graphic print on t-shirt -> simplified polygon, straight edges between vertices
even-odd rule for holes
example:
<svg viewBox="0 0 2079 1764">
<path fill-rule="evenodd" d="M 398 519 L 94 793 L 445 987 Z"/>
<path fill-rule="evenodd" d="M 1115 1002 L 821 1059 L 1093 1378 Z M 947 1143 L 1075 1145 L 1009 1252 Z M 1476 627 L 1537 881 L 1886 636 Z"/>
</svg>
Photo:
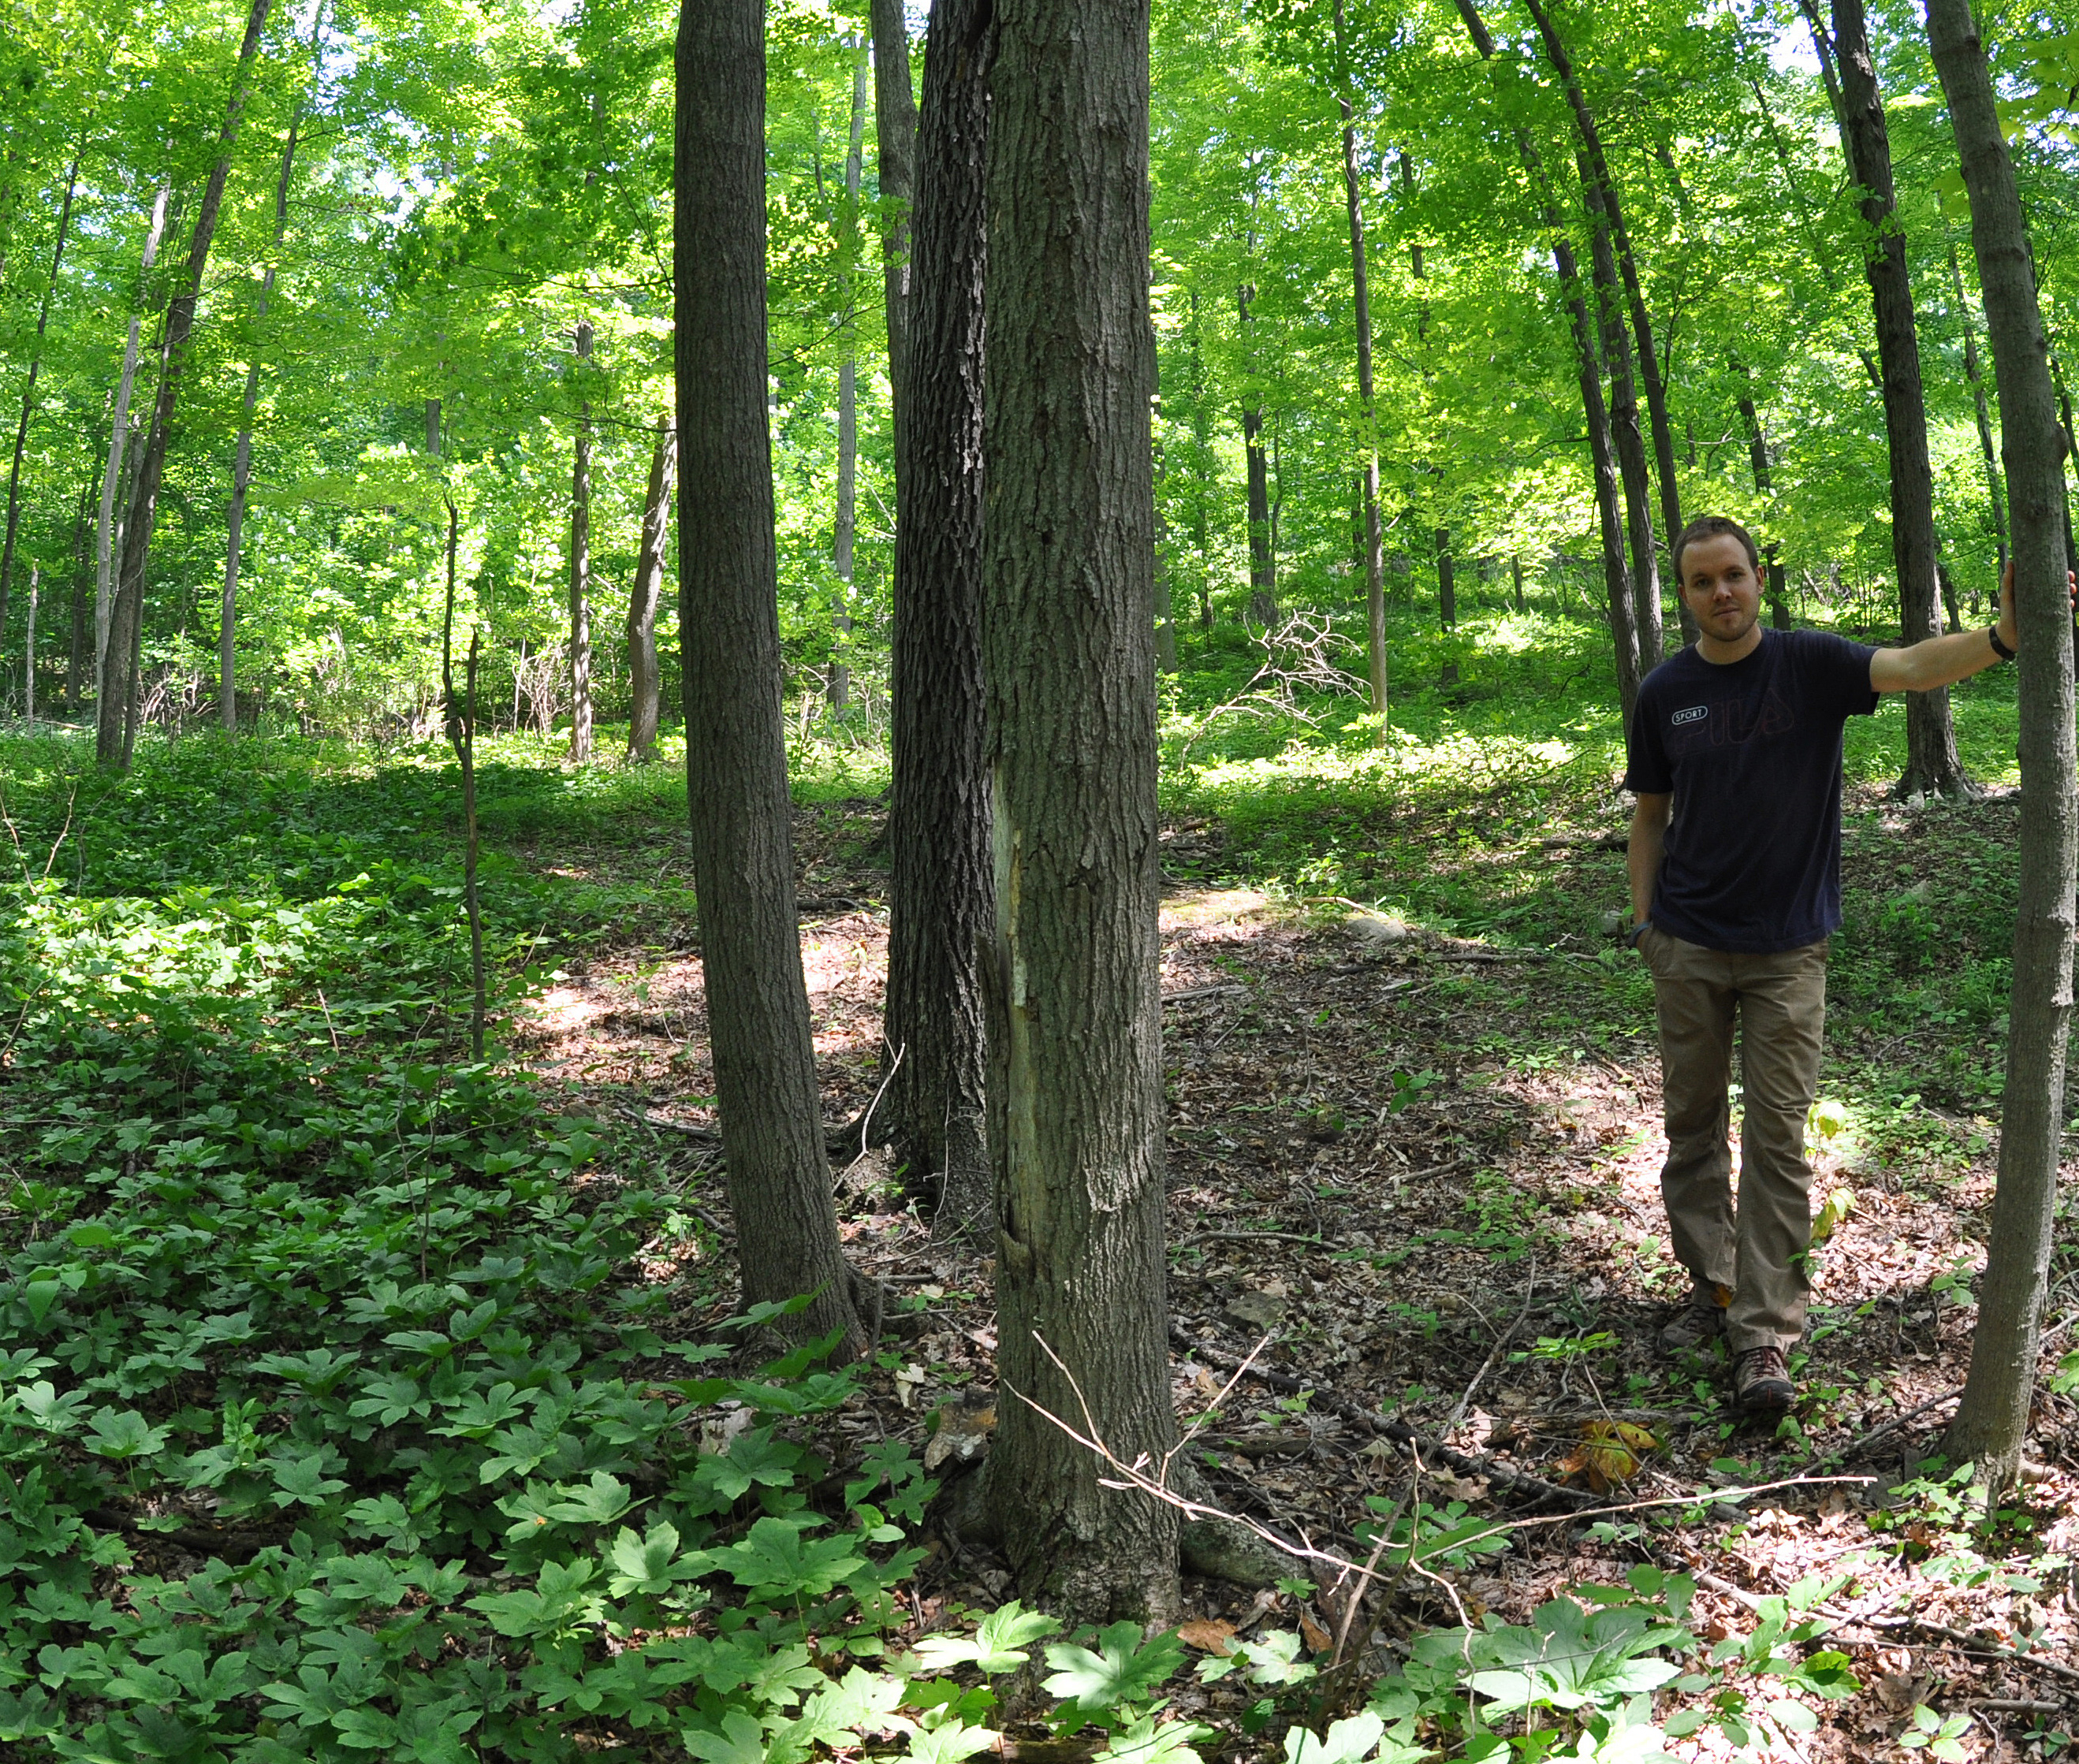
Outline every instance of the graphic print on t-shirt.
<svg viewBox="0 0 2079 1764">
<path fill-rule="evenodd" d="M 1702 742 L 1714 746 L 1745 744 L 1756 735 L 1775 736 L 1791 734 L 1798 726 L 1795 709 L 1772 686 L 1756 706 L 1748 699 L 1735 696 L 1675 712 L 1668 719 L 1671 727 L 1666 744 L 1669 759 L 1680 759 Z"/>
</svg>

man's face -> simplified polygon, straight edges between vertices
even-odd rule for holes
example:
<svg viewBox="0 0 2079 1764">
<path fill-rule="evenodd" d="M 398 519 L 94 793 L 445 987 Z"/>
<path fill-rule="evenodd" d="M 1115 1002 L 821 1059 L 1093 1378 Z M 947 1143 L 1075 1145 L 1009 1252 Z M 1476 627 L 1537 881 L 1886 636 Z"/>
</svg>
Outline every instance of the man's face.
<svg viewBox="0 0 2079 1764">
<path fill-rule="evenodd" d="M 1680 591 L 1702 631 L 1721 644 L 1738 642 L 1758 621 L 1762 584 L 1740 541 L 1730 535 L 1716 535 L 1691 542 L 1682 553 Z"/>
</svg>

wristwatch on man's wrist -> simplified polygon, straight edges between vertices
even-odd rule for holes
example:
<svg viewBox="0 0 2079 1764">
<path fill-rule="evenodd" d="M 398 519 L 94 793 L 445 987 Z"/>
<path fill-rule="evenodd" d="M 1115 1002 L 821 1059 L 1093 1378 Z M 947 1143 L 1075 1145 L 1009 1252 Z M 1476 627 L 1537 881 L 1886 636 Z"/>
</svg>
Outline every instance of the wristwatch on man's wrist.
<svg viewBox="0 0 2079 1764">
<path fill-rule="evenodd" d="M 1623 934 L 1623 941 L 1628 948 L 1636 949 L 1640 938 L 1643 932 L 1652 922 L 1649 919 L 1643 919 L 1631 926 Z"/>
<path fill-rule="evenodd" d="M 1991 646 L 1996 655 L 2002 661 L 2014 661 L 2018 652 L 2005 642 L 2000 634 L 1998 625 L 1995 623 L 1988 628 L 1987 633 Z"/>
</svg>

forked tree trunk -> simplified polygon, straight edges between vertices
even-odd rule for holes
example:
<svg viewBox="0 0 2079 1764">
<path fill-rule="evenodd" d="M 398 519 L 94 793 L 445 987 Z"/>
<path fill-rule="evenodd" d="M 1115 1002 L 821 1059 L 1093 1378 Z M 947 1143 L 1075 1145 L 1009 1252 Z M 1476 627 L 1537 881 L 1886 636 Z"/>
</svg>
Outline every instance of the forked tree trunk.
<svg viewBox="0 0 2079 1764">
<path fill-rule="evenodd" d="M 1933 491 L 1921 365 L 1903 232 L 1898 220 L 1886 123 L 1868 40 L 1862 0 L 1833 0 L 1833 48 L 1840 74 L 1843 127 L 1851 173 L 1861 190 L 1864 265 L 1872 293 L 1889 454 L 1893 559 L 1898 580 L 1902 642 L 1909 646 L 1941 633 Z M 1947 689 L 1907 694 L 1907 767 L 1897 787 L 1900 794 L 1956 796 L 1971 792 L 1955 743 Z"/>
<path fill-rule="evenodd" d="M 1966 374 L 1972 392 L 1976 420 L 1987 487 L 1989 508 L 1995 536 L 1998 569 L 2003 576 L 2009 554 L 2006 501 L 1993 436 L 1989 405 L 1954 236 L 1946 240 L 1954 303 L 1964 336 Z"/>
<path fill-rule="evenodd" d="M 14 566 L 18 533 L 21 472 L 27 436 L 31 421 L 44 340 L 67 239 L 80 161 L 80 149 L 76 148 L 65 188 L 49 276 L 43 294 L 23 389 L 22 408 L 13 449 L 9 474 L 4 541 L 0 541 L 0 645 L 4 645 L 6 612 Z"/>
<path fill-rule="evenodd" d="M 1385 741 L 1389 685 L 1383 580 L 1383 539 L 1379 507 L 1379 474 L 1372 334 L 1361 178 L 1351 96 L 1346 25 L 1342 0 L 1334 0 L 1333 19 L 1343 90 L 1338 95 L 1342 121 L 1342 160 L 1350 239 L 1363 469 L 1362 477 L 1362 553 L 1366 588 L 1368 672 L 1373 711 L 1382 717 L 1378 739 Z"/>
<path fill-rule="evenodd" d="M 849 702 L 850 667 L 847 658 L 853 621 L 850 608 L 856 533 L 857 402 L 856 325 L 848 322 L 844 329 L 844 354 L 839 366 L 838 483 L 832 554 L 834 571 L 839 583 L 839 600 L 834 613 L 832 654 L 826 675 L 826 694 L 830 709 L 842 715 Z M 868 69 L 864 41 L 853 46 L 853 76 L 848 148 L 844 171 L 844 199 L 840 223 L 840 304 L 849 308 L 857 252 L 859 194 L 862 176 Z"/>
<path fill-rule="evenodd" d="M 149 430 L 131 490 L 124 529 L 122 560 L 112 607 L 108 654 L 116 663 L 115 691 L 103 691 L 98 705 L 97 758 L 102 765 L 127 771 L 138 732 L 139 672 L 146 570 L 167 445 L 206 266 L 248 90 L 248 83 L 271 0 L 253 0 L 233 77 L 227 113 L 218 138 L 217 155 L 199 207 L 182 286 L 168 305 L 161 356 L 160 380 Z"/>
<path fill-rule="evenodd" d="M 1772 478 L 1766 440 L 1751 391 L 1751 378 L 1745 366 L 1736 360 L 1734 364 L 1742 377 L 1742 388 L 1738 405 L 1747 433 L 1751 464 L 1756 493 L 1765 500 L 1772 497 Z M 1767 596 L 1774 628 L 1788 629 L 1792 623 L 1786 599 L 1786 572 L 1780 560 L 1779 543 L 1772 539 L 1762 548 Z"/>
<path fill-rule="evenodd" d="M 1596 330 L 1567 228 L 1552 195 L 1540 154 L 1527 128 L 1516 130 L 1519 154 L 1541 202 L 1562 302 L 1568 313 L 1579 384 L 1590 445 L 1606 588 L 1624 722 L 1629 728 L 1639 681 L 1639 657 L 1632 613 L 1634 600 L 1626 560 L 1620 507 L 1619 476 L 1602 387 Z M 1479 54 L 1491 62 L 1496 53 L 1494 42 L 1472 0 L 1457 0 L 1458 11 Z"/>
<path fill-rule="evenodd" d="M 276 278 L 277 263 L 287 228 L 287 199 L 303 115 L 300 105 L 291 115 L 278 181 L 272 247 L 256 303 L 253 321 L 256 333 L 248 348 L 249 356 L 235 453 L 232 491 L 228 516 L 227 560 L 220 604 L 219 705 L 221 726 L 226 735 L 236 734 L 235 637 L 237 591 L 241 561 L 242 529 L 249 483 L 253 416 L 256 408 L 260 371 L 258 328 L 265 320 Z M 321 6 L 312 26 L 313 56 L 318 53 L 324 12 Z"/>
<path fill-rule="evenodd" d="M 2079 816 L 2075 816 L 2073 645 L 2062 518 L 2064 485 L 2056 403 L 2023 212 L 1985 54 L 1967 0 L 1926 0 L 1930 40 L 1960 154 L 1993 358 L 2013 522 L 2018 619 L 2022 789 L 2018 911 L 1999 1170 L 1967 1386 L 1944 1444 L 1951 1460 L 1972 1461 L 1995 1494 L 2013 1484 L 2027 1436 L 2050 1264 L 2064 1118 L 2064 1058 L 2072 1005 L 2075 868 L 2079 867 Z"/>
<path fill-rule="evenodd" d="M 676 436 L 669 413 L 659 413 L 644 508 L 636 570 L 631 589 L 626 631 L 632 692 L 629 758 L 641 762 L 654 761 L 659 722 L 660 686 L 655 630 L 663 580 L 667 534 L 676 462 Z"/>
<path fill-rule="evenodd" d="M 1618 286 L 1605 194 L 1595 179 L 1584 155 L 1580 167 L 1591 239 L 1592 282 L 1604 362 L 1610 379 L 1610 419 L 1623 490 L 1632 558 L 1633 621 L 1638 675 L 1643 679 L 1663 658 L 1660 586 L 1646 450 L 1640 428 L 1629 337 L 1618 302 Z"/>
<path fill-rule="evenodd" d="M 1577 127 L 1585 161 L 1583 179 L 1600 196 L 1638 351 L 1639 377 L 1643 383 L 1658 476 L 1663 538 L 1671 546 L 1683 525 L 1665 382 L 1634 252 L 1625 224 L 1621 203 L 1592 112 L 1566 48 L 1541 0 L 1525 0 L 1549 58 L 1560 77 Z M 1657 559 L 1649 574 L 1646 566 L 1637 566 L 1635 613 L 1642 672 L 1650 671 L 1662 659 L 1663 633 Z M 1628 379 L 1630 352 L 1628 342 L 1625 353 Z M 1642 598 L 1650 593 L 1650 608 Z"/>
<path fill-rule="evenodd" d="M 674 177 L 675 358 L 681 470 L 679 579 L 691 841 L 726 1176 L 746 1303 L 813 1295 L 799 1326 L 842 1336 L 841 1360 L 867 1352 L 875 1335 L 872 1313 L 863 1321 L 839 1243 L 799 943 L 782 707 L 773 493 L 767 407 L 765 62 L 761 0 L 682 0 L 677 40 Z"/>
<path fill-rule="evenodd" d="M 569 751 L 571 760 L 584 763 L 592 756 L 593 712 L 592 681 L 590 527 L 592 441 L 589 400 L 581 396 L 574 441 L 568 583 L 572 725 Z M 575 328 L 575 359 L 578 374 L 588 372 L 592 352 L 593 328 L 589 320 L 580 320 Z"/>
<path fill-rule="evenodd" d="M 906 15 L 903 0 L 870 0 L 880 207 L 891 391 L 897 424 L 906 378 L 911 260 L 911 208 L 914 178 L 918 115 L 913 87 Z"/>
<path fill-rule="evenodd" d="M 1148 8 L 1144 0 L 998 0 L 988 200 L 989 332 L 985 439 L 990 500 L 984 571 L 998 923 L 991 1041 L 990 1141 L 998 1173 L 1000 1406 L 989 1487 L 1020 1583 L 1079 1620 L 1168 1620 L 1178 1604 L 1177 1513 L 1167 1506 L 1100 1484 L 1106 1469 L 1030 1404 L 1095 1431 L 1123 1461 L 1162 1457 L 1176 1440 L 1167 1350 L 1159 1005 L 1156 683 L 1148 608 L 1152 515 L 1147 412 L 1156 378 L 1148 299 Z"/>
<path fill-rule="evenodd" d="M 94 602 L 94 677 L 97 700 L 106 696 L 103 683 L 115 576 L 115 512 L 131 430 L 130 408 L 140 351 L 141 317 L 134 311 L 130 317 L 125 351 L 116 391 L 107 466 L 102 482 L 96 529 L 96 584 Z M 156 196 L 140 267 L 138 306 L 143 306 L 147 283 L 163 236 L 170 187 L 161 186 Z"/>
<path fill-rule="evenodd" d="M 981 650 L 985 207 L 989 74 L 994 42 L 989 0 L 936 0 L 931 15 L 917 158 L 906 378 L 897 397 L 897 539 L 892 655 L 892 877 L 885 1040 L 895 1068 L 889 1095 L 890 1135 L 914 1169 L 935 1188 L 936 1227 L 993 1242 L 995 1213 L 986 1125 L 986 1028 L 982 972 L 995 934 Z"/>
</svg>

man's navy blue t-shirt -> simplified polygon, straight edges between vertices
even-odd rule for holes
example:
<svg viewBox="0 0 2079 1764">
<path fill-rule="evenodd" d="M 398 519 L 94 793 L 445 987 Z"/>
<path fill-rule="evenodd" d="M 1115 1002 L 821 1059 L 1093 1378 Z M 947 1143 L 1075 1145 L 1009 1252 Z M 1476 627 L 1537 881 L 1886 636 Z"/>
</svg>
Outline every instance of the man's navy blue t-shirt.
<svg viewBox="0 0 2079 1764">
<path fill-rule="evenodd" d="M 1843 723 L 1848 716 L 1873 713 L 1878 700 L 1869 683 L 1871 648 L 1826 633 L 1763 629 L 1759 646 L 1734 663 L 1705 661 L 1691 646 L 1654 668 L 1640 688 L 1629 738 L 1626 787 L 1638 794 L 1672 793 L 1675 800 L 1650 918 L 1665 932 L 1708 949 L 1763 954 L 1805 947 L 1827 937 L 1841 924 L 1840 817 Z"/>
</svg>

